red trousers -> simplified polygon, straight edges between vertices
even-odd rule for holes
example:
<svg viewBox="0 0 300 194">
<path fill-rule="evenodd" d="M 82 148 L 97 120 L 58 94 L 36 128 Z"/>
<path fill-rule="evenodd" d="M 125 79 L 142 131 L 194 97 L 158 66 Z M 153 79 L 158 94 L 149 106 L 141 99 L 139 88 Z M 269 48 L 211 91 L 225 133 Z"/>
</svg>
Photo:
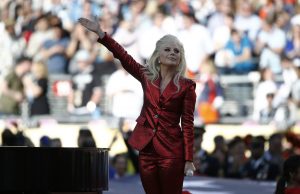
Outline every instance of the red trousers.
<svg viewBox="0 0 300 194">
<path fill-rule="evenodd" d="M 184 165 L 185 163 L 183 159 L 174 158 L 172 159 L 168 158 L 164 158 L 158 155 L 153 147 L 152 142 L 150 142 L 146 147 L 146 148 L 141 151 L 139 155 L 139 167 L 142 184 L 146 194 L 182 194 L 182 190 L 184 175 Z"/>
</svg>

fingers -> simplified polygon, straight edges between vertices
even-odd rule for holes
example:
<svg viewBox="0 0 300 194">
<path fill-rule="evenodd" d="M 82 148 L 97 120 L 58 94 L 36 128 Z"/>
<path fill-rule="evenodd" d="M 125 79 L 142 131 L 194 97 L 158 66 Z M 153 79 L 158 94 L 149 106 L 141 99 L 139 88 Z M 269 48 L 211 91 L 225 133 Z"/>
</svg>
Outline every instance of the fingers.
<svg viewBox="0 0 300 194">
<path fill-rule="evenodd" d="M 80 18 L 79 17 L 78 22 L 83 25 L 88 23 L 90 21 L 88 19 L 84 18 Z"/>
<path fill-rule="evenodd" d="M 88 19 L 84 18 L 79 18 L 78 21 L 90 21 Z"/>
</svg>

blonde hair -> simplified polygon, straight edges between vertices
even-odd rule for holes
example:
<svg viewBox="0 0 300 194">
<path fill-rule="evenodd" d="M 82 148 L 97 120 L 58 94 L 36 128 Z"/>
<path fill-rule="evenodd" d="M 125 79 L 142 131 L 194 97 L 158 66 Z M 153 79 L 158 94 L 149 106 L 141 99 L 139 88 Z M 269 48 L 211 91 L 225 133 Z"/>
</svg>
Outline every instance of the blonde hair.
<svg viewBox="0 0 300 194">
<path fill-rule="evenodd" d="M 40 62 L 36 62 L 32 64 L 32 73 L 38 78 L 47 78 L 48 76 L 48 71 L 47 67 L 44 63 Z"/>
<path fill-rule="evenodd" d="M 173 81 L 177 88 L 177 93 L 180 89 L 179 80 L 182 75 L 184 77 L 186 70 L 186 64 L 184 48 L 182 44 L 178 39 L 178 38 L 172 35 L 166 35 L 159 39 L 156 43 L 156 47 L 150 58 L 147 62 L 146 66 L 145 67 L 146 71 L 145 72 L 147 77 L 151 82 L 154 86 L 154 82 L 159 76 L 160 70 L 159 57 L 160 53 L 164 48 L 168 42 L 175 42 L 179 47 L 180 56 L 180 60 L 179 64 L 176 68 L 176 73 Z"/>
</svg>

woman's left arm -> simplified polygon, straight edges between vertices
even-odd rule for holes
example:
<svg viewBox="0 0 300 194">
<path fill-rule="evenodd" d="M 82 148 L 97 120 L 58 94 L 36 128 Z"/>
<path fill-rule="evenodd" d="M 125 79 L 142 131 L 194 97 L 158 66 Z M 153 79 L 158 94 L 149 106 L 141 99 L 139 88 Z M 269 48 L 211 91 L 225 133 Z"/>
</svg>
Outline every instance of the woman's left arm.
<svg viewBox="0 0 300 194">
<path fill-rule="evenodd" d="M 194 113 L 196 98 L 195 87 L 196 89 L 196 84 L 193 82 L 186 90 L 186 91 L 183 104 L 183 110 L 181 120 L 181 124 L 183 133 L 184 143 L 184 158 L 186 162 L 185 169 L 185 173 L 190 169 L 194 171 L 196 169 L 195 168 L 192 162 L 193 160 L 193 153 L 194 133 Z"/>
</svg>

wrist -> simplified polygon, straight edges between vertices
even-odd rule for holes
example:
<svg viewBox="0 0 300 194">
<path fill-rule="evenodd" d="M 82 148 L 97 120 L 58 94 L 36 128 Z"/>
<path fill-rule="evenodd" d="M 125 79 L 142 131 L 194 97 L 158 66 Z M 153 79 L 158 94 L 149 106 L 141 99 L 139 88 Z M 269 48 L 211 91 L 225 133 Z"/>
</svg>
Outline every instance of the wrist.
<svg viewBox="0 0 300 194">
<path fill-rule="evenodd" d="M 102 39 L 105 35 L 106 34 L 102 31 L 100 31 L 97 33 L 100 39 Z"/>
</svg>

